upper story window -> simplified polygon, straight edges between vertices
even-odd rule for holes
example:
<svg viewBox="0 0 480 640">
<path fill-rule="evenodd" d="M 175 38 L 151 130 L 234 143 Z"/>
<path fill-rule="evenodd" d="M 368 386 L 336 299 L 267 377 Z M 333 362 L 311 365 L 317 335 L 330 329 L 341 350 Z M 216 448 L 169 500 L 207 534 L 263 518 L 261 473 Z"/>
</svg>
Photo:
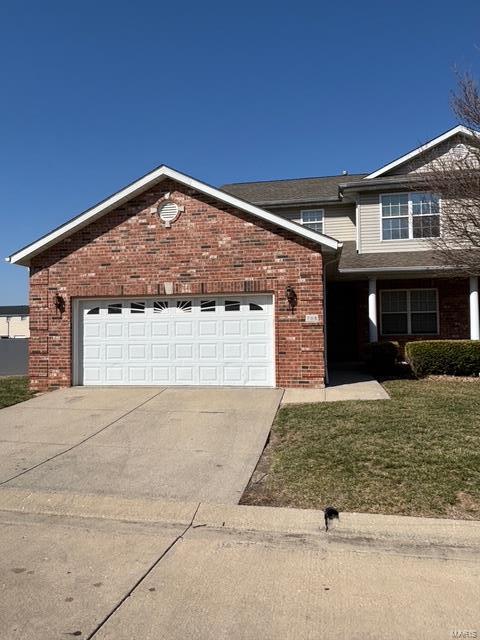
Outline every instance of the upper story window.
<svg viewBox="0 0 480 640">
<path fill-rule="evenodd" d="M 324 221 L 324 209 L 310 209 L 308 210 L 301 210 L 301 224 L 319 233 L 323 233 Z"/>
<path fill-rule="evenodd" d="M 440 233 L 440 204 L 438 196 L 431 193 L 412 192 L 414 193 L 401 193 L 389 194 L 380 196 L 382 223 L 382 240 L 399 240 L 438 237 Z"/>
</svg>

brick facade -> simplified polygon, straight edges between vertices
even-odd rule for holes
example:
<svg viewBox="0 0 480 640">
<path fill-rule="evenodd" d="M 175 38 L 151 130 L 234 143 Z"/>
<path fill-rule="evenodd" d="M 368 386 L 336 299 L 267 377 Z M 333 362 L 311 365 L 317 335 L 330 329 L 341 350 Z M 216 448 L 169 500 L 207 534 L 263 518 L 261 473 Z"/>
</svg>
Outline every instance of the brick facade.
<svg viewBox="0 0 480 640">
<path fill-rule="evenodd" d="M 469 320 L 469 283 L 467 278 L 428 278 L 426 279 L 413 279 L 377 280 L 377 325 L 379 329 L 379 340 L 393 340 L 399 342 L 403 350 L 406 342 L 419 340 L 442 339 L 469 339 L 470 335 Z M 381 291 L 385 289 L 397 289 L 436 288 L 438 292 L 439 334 L 435 335 L 391 335 L 385 336 L 381 334 Z M 368 317 L 368 280 L 356 282 L 357 291 L 356 302 L 356 332 L 358 344 L 358 354 L 363 357 L 365 345 L 369 342 Z"/>
<path fill-rule="evenodd" d="M 321 387 L 324 382 L 324 369 L 322 255 L 318 245 L 218 202 L 172 181 L 166 181 L 112 211 L 32 259 L 30 274 L 30 379 L 32 389 L 39 390 L 72 385 L 72 302 L 74 298 L 103 297 L 165 296 L 164 282 L 173 282 L 175 294 L 271 293 L 275 295 L 276 373 L 278 387 Z M 168 230 L 158 218 L 157 205 L 167 191 L 170 198 L 185 209 Z M 293 285 L 298 297 L 298 305 L 294 313 L 290 312 L 285 296 L 286 285 Z M 62 315 L 54 308 L 57 293 L 65 299 L 65 310 Z M 320 324 L 305 324 L 305 314 L 319 315 Z"/>
</svg>

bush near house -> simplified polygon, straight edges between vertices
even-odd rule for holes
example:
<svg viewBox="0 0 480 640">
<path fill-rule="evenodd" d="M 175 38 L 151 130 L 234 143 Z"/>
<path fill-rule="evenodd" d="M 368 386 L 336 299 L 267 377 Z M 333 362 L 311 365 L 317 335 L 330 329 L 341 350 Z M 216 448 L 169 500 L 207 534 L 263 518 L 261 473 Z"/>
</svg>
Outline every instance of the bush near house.
<svg viewBox="0 0 480 640">
<path fill-rule="evenodd" d="M 378 342 L 368 343 L 365 347 L 365 358 L 368 369 L 374 373 L 379 374 L 389 374 L 393 373 L 399 360 L 400 352 L 400 347 L 398 342 L 390 341 Z"/>
<path fill-rule="evenodd" d="M 414 374 L 418 377 L 431 375 L 476 376 L 480 375 L 480 341 L 464 340 L 427 340 L 407 343 L 405 349 L 406 356 Z"/>
</svg>

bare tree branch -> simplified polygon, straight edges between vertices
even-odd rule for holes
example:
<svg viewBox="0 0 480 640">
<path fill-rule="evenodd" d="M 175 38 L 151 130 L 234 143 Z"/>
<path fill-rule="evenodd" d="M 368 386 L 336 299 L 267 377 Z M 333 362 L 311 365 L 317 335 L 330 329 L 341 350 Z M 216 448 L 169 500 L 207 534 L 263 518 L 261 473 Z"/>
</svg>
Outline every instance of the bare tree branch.
<svg viewBox="0 0 480 640">
<path fill-rule="evenodd" d="M 430 240 L 433 248 L 437 250 L 444 264 L 455 268 L 461 273 L 475 275 L 480 274 L 480 133 L 480 91 L 477 83 L 469 74 L 458 76 L 458 87 L 452 98 L 452 108 L 458 119 L 471 132 L 472 136 L 465 136 L 455 148 L 433 149 L 428 164 L 428 169 L 423 175 L 426 188 L 441 196 L 441 236 Z"/>
</svg>

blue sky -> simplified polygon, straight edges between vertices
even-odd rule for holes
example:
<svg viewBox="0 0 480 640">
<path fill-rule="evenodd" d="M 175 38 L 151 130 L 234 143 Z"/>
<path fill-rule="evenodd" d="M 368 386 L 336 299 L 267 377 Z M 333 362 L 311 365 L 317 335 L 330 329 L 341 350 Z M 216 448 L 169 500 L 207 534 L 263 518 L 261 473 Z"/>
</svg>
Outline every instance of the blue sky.
<svg viewBox="0 0 480 640">
<path fill-rule="evenodd" d="M 0 8 L 0 224 L 0 305 L 27 302 L 27 269 L 3 263 L 3 258 L 163 162 L 216 186 L 225 182 L 323 175 L 372 170 L 456 124 L 449 106 L 449 93 L 455 85 L 454 68 L 480 75 L 480 4 L 478 0 L 384 1 L 301 2 L 174 2 L 114 0 L 72 2 L 6 0 Z"/>
</svg>

